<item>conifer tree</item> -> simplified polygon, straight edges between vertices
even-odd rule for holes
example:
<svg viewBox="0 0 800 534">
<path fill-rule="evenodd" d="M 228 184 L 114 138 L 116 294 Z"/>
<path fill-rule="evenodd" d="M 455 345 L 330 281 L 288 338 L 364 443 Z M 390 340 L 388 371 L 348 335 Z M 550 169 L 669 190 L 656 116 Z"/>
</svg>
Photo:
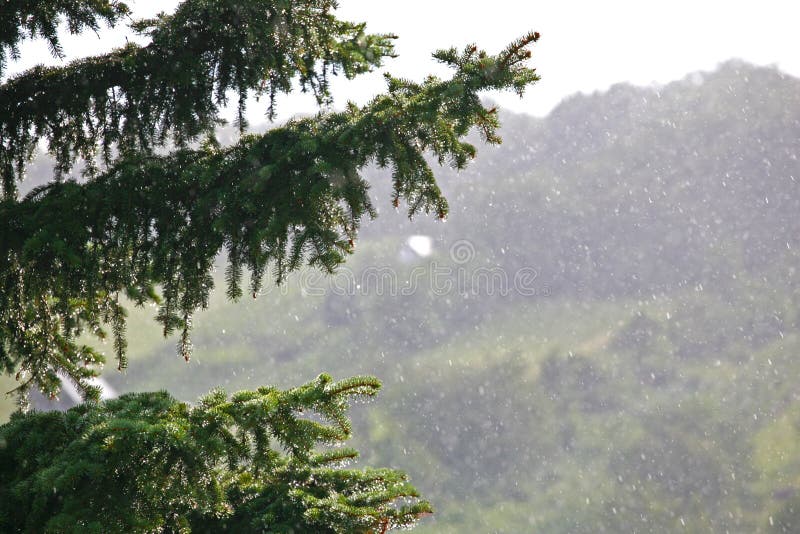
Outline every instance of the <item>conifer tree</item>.
<svg viewBox="0 0 800 534">
<path fill-rule="evenodd" d="M 351 104 L 342 112 L 323 111 L 313 118 L 294 120 L 263 135 L 244 135 L 233 147 L 219 148 L 212 137 L 221 109 L 234 94 L 242 129 L 247 94 L 265 96 L 268 116 L 274 116 L 277 95 L 290 91 L 295 78 L 325 106 L 330 103 L 329 78 L 339 72 L 350 78 L 371 69 L 393 54 L 392 35 L 367 34 L 364 25 L 336 19 L 334 0 L 187 0 L 172 14 L 130 24 L 152 41 L 146 47 L 134 44 L 63 66 L 33 68 L 0 84 L 0 288 L 0 366 L 23 379 L 22 389 L 34 384 L 48 394 L 58 391 L 60 371 L 90 396 L 97 394 L 86 383 L 103 357 L 75 340 L 85 331 L 104 337 L 103 324 L 111 325 L 118 367 L 126 366 L 125 312 L 120 299 L 128 296 L 135 304 L 157 303 L 165 335 L 179 331 L 179 351 L 189 358 L 191 314 L 207 305 L 214 259 L 222 249 L 228 256 L 227 291 L 230 299 L 240 298 L 243 269 L 251 270 L 251 292 L 256 295 L 270 266 L 277 283 L 304 263 L 331 271 L 351 252 L 362 218 L 375 214 L 359 171 L 370 162 L 392 169 L 394 204 L 407 201 L 409 217 L 423 210 L 444 219 L 448 208 L 424 155 L 430 152 L 441 162 L 462 169 L 476 152 L 462 137 L 476 126 L 486 141 L 497 142 L 497 109 L 485 109 L 477 95 L 481 90 L 510 88 L 520 93 L 538 77 L 525 63 L 537 34 L 527 35 L 494 57 L 475 48 L 440 50 L 433 56 L 455 70 L 449 81 L 430 77 L 420 84 L 387 76 L 388 91 L 361 108 Z M 57 54 L 61 49 L 55 29 L 62 14 L 73 31 L 95 27 L 103 20 L 115 23 L 129 11 L 124 2 L 99 0 L 9 1 L 0 15 L 0 45 L 5 56 L 15 57 L 22 37 L 43 35 Z M 54 181 L 18 199 L 17 183 L 24 178 L 25 165 L 41 139 L 56 159 Z M 84 182 L 63 179 L 79 157 L 84 164 Z M 166 155 L 158 149 L 170 142 L 176 149 Z M 190 147 L 190 142 L 206 139 L 200 148 Z"/>
<path fill-rule="evenodd" d="M 410 525 L 431 510 L 401 472 L 390 469 L 341 469 L 337 467 L 358 455 L 354 450 L 341 447 L 315 451 L 319 444 L 341 444 L 351 433 L 346 411 L 349 396 L 374 396 L 381 384 L 372 377 L 356 377 L 338 382 L 322 374 L 314 382 L 286 391 L 265 387 L 228 396 L 221 390 L 213 391 L 192 408 L 163 392 L 125 395 L 116 400 L 84 404 L 67 412 L 17 413 L 0 430 L 0 532 L 275 532 L 356 533 L 379 532 Z M 305 411 L 314 411 L 323 422 L 299 417 Z"/>
<path fill-rule="evenodd" d="M 126 396 L 113 402 L 97 403 L 98 391 L 88 383 L 105 362 L 101 353 L 80 341 L 86 333 L 105 339 L 110 328 L 118 368 L 127 366 L 125 303 L 156 305 L 165 336 L 177 333 L 179 355 L 190 359 L 192 315 L 208 305 L 214 263 L 221 251 L 227 256 L 226 291 L 233 301 L 241 297 L 244 271 L 250 274 L 249 294 L 257 295 L 266 276 L 279 283 L 303 264 L 332 272 L 352 251 L 362 219 L 376 215 L 360 172 L 370 162 L 391 169 L 394 206 L 406 202 L 409 217 L 424 211 L 443 219 L 449 211 L 425 155 L 460 169 L 475 155 L 475 148 L 462 139 L 475 128 L 488 143 L 499 143 L 497 110 L 484 108 L 478 94 L 487 89 L 511 89 L 520 94 L 539 77 L 526 63 L 538 33 L 528 34 L 494 56 L 473 47 L 435 51 L 434 57 L 454 70 L 449 80 L 430 77 L 419 83 L 386 75 L 387 91 L 364 106 L 348 104 L 343 111 L 331 111 L 330 77 L 340 74 L 350 78 L 372 70 L 393 54 L 393 35 L 367 33 L 365 25 L 336 18 L 336 0 L 184 0 L 173 14 L 128 23 L 149 41 L 53 67 L 35 67 L 0 83 L 0 371 L 17 377 L 21 399 L 32 386 L 54 397 L 64 376 L 82 391 L 88 403 L 65 414 L 20 414 L 0 431 L 0 471 L 3 475 L 1 525 L 10 529 L 54 530 L 79 522 L 90 530 L 201 530 L 208 524 L 276 531 L 376 532 L 407 523 L 428 509 L 424 501 L 408 508 L 396 508 L 396 498 L 416 495 L 399 472 L 331 470 L 326 465 L 352 455 L 343 448 L 316 456 L 314 445 L 345 440 L 349 431 L 344 413 L 349 394 L 374 394 L 378 383 L 367 377 L 333 384 L 327 376 L 288 393 L 266 388 L 228 398 L 216 391 L 192 409 L 163 393 Z M 19 54 L 19 44 L 26 38 L 43 37 L 56 57 L 63 55 L 57 28 L 64 20 L 72 33 L 129 20 L 129 7 L 120 0 L 8 0 L 0 11 L 0 75 Z M 267 118 L 274 119 L 280 95 L 294 86 L 313 93 L 320 107 L 315 117 L 292 120 L 261 135 L 246 134 L 245 103 L 251 94 L 264 100 Z M 17 187 L 37 146 L 44 141 L 55 162 L 52 181 L 21 198 Z M 222 148 L 213 134 L 230 99 L 236 104 L 240 140 Z M 333 422 L 328 427 L 296 416 L 310 408 Z M 69 178 L 76 165 L 82 178 Z"/>
</svg>

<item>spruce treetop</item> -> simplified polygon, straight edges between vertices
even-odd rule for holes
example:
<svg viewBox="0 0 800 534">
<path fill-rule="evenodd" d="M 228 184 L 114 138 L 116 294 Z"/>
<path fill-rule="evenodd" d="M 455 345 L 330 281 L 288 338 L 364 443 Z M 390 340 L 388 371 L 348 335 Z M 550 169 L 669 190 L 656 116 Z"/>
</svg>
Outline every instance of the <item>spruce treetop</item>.
<svg viewBox="0 0 800 534">
<path fill-rule="evenodd" d="M 84 404 L 67 412 L 16 413 L 9 424 L 0 426 L 0 527 L 1 531 L 64 532 L 264 532 L 375 533 L 412 525 L 432 510 L 430 504 L 420 498 L 404 473 L 391 469 L 342 469 L 358 455 L 352 448 L 325 446 L 342 444 L 350 435 L 350 423 L 346 415 L 350 398 L 375 396 L 381 384 L 373 377 L 355 377 L 337 382 L 322 374 L 315 381 L 287 391 L 269 387 L 227 395 L 221 389 L 210 392 L 193 407 L 175 400 L 165 392 L 128 394 L 114 400 Z M 308 412 L 316 414 L 316 420 L 302 416 Z"/>
</svg>

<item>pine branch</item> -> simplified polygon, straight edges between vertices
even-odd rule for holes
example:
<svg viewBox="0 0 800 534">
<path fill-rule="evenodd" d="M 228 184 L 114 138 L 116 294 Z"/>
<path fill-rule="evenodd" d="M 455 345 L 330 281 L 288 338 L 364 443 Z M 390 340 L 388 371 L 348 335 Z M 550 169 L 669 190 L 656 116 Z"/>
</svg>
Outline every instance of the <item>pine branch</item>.
<svg viewBox="0 0 800 534">
<path fill-rule="evenodd" d="M 121 532 L 191 529 L 196 532 L 221 532 L 272 531 L 364 533 L 411 525 L 431 510 L 430 504 L 420 499 L 404 473 L 390 469 L 337 469 L 330 464 L 357 456 L 353 449 L 333 449 L 316 454 L 315 449 L 332 443 L 329 433 L 308 434 L 310 420 L 299 415 L 315 411 L 321 416 L 334 411 L 346 417 L 351 392 L 332 393 L 327 387 L 333 380 L 325 374 L 309 384 L 284 391 L 272 387 L 238 393 L 229 398 L 222 390 L 214 390 L 193 407 L 177 401 L 164 392 L 129 394 L 115 400 L 83 404 L 64 413 L 50 412 L 17 413 L 0 431 L 0 527 L 1 531 L 70 531 L 76 524 L 93 526 L 94 531 Z M 341 381 L 367 386 L 378 383 L 372 376 Z M 346 435 L 332 438 L 339 445 Z M 272 439 L 282 447 L 269 446 Z"/>
<path fill-rule="evenodd" d="M 107 54 L 78 60 L 64 67 L 36 67 L 0 85 L 0 173 L 2 177 L 2 197 L 12 198 L 34 145 L 41 137 L 47 140 L 50 152 L 56 157 L 59 176 L 69 170 L 78 156 L 88 163 L 92 174 L 98 149 L 108 166 L 115 154 L 148 151 L 170 140 L 181 147 L 219 125 L 219 108 L 227 104 L 230 91 L 237 96 L 242 118 L 247 94 L 268 95 L 267 117 L 274 118 L 276 95 L 292 91 L 292 81 L 297 78 L 303 91 L 312 90 L 321 104 L 329 101 L 329 75 L 341 72 L 349 78 L 380 65 L 384 57 L 393 55 L 392 35 L 365 34 L 365 25 L 343 21 L 333 17 L 334 0 L 303 0 L 286 3 L 274 0 L 185 0 L 174 14 L 134 24 L 137 30 L 148 35 L 152 42 L 146 46 L 130 44 Z"/>
<path fill-rule="evenodd" d="M 393 169 L 394 198 L 402 198 L 409 204 L 409 217 L 422 211 L 444 218 L 448 208 L 424 155 L 428 152 L 460 169 L 475 155 L 475 148 L 460 139 L 477 125 L 490 142 L 496 141 L 494 114 L 482 106 L 477 92 L 486 88 L 511 87 L 537 79 L 531 70 L 498 66 L 501 59 L 467 49 L 457 62 L 453 79 L 444 81 L 431 78 L 420 84 L 389 78 L 389 91 L 364 107 L 292 122 L 260 136 L 245 136 L 237 145 L 224 149 L 208 146 L 195 150 L 182 150 L 167 156 L 131 154 L 86 184 L 67 182 L 41 188 L 21 202 L 7 200 L 0 205 L 0 257 L 10 258 L 16 267 L 0 270 L 0 284 L 8 290 L 0 296 L 0 333 L 15 366 L 51 366 L 53 358 L 30 354 L 45 354 L 48 336 L 62 333 L 70 339 L 94 316 L 114 312 L 117 294 L 124 290 L 145 301 L 155 285 L 162 287 L 163 297 L 158 316 L 166 335 L 180 329 L 179 353 L 189 356 L 189 316 L 206 306 L 213 283 L 211 273 L 218 253 L 225 249 L 232 267 L 227 271 L 229 295 L 236 298 L 243 265 L 260 278 L 270 264 L 277 284 L 303 263 L 331 272 L 353 251 L 352 242 L 364 217 L 375 214 L 360 170 L 371 161 Z M 15 320 L 17 310 L 34 305 L 39 317 L 50 317 L 53 312 L 32 303 L 41 295 L 48 294 L 67 321 L 37 322 L 49 325 L 40 336 L 31 336 L 26 323 Z M 117 358 L 124 364 L 124 344 Z"/>
<path fill-rule="evenodd" d="M 57 57 L 63 57 L 61 42 L 58 36 L 58 28 L 63 19 L 66 23 L 68 31 L 72 34 L 78 34 L 85 30 L 98 31 L 101 21 L 113 27 L 120 18 L 130 14 L 130 10 L 125 2 L 114 0 L 5 0 L 0 11 L 0 76 L 9 60 L 19 60 L 19 45 L 24 39 L 42 38 L 46 40 L 53 55 Z"/>
</svg>

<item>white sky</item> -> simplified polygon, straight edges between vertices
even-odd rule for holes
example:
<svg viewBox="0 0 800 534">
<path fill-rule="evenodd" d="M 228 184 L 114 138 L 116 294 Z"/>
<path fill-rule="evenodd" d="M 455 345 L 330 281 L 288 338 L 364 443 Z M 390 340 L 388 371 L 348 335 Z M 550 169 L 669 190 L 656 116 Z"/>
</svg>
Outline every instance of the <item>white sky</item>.
<svg viewBox="0 0 800 534">
<path fill-rule="evenodd" d="M 667 1 L 635 0 L 568 0 L 531 2 L 516 0 L 407 0 L 392 3 L 375 0 L 340 0 L 339 14 L 342 18 L 368 22 L 368 31 L 398 33 L 396 47 L 400 57 L 389 61 L 380 71 L 351 82 L 344 80 L 333 85 L 338 105 L 349 99 L 362 104 L 383 88 L 382 71 L 418 79 L 431 72 L 442 75 L 447 73 L 430 59 L 430 53 L 438 48 L 475 43 L 493 53 L 530 29 L 541 32 L 542 38 L 535 47 L 532 63 L 544 79 L 521 100 L 513 95 L 488 95 L 505 108 L 541 116 L 550 111 L 561 99 L 577 91 L 590 92 L 607 88 L 613 83 L 627 81 L 640 85 L 670 82 L 696 70 L 710 70 L 726 59 L 739 58 L 759 65 L 772 64 L 795 76 L 800 76 L 800 0 L 673 0 Z M 71 57 L 94 54 L 124 42 L 125 35 L 118 30 L 101 32 L 100 41 L 93 34 L 66 40 L 66 50 Z M 161 10 L 171 11 L 178 0 L 130 0 L 136 16 L 149 16 Z M 280 120 L 296 113 L 315 111 L 311 99 L 284 96 L 279 102 Z M 31 43 L 23 48 L 24 61 L 16 70 L 41 62 L 53 63 L 42 43 Z M 264 110 L 253 101 L 250 109 L 251 121 L 259 122 Z"/>
</svg>

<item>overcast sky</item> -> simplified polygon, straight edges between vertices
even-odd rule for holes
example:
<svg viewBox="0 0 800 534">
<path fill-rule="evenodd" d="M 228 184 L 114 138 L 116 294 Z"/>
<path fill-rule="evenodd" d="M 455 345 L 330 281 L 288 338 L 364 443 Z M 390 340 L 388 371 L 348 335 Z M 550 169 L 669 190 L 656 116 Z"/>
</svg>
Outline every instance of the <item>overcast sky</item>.
<svg viewBox="0 0 800 534">
<path fill-rule="evenodd" d="M 658 2 L 645 0 L 567 0 L 540 2 L 513 0 L 405 0 L 399 3 L 370 0 L 340 0 L 340 17 L 367 22 L 372 32 L 391 32 L 399 35 L 396 45 L 399 57 L 389 61 L 381 71 L 418 79 L 431 72 L 445 74 L 429 57 L 434 49 L 473 42 L 493 53 L 503 48 L 508 42 L 529 30 L 541 31 L 542 39 L 534 48 L 533 64 L 544 79 L 521 100 L 512 95 L 489 95 L 504 107 L 540 116 L 550 111 L 563 98 L 577 91 L 590 92 L 607 88 L 613 83 L 627 81 L 640 85 L 669 82 L 697 70 L 710 70 L 727 59 L 738 58 L 761 65 L 773 64 L 794 76 L 800 76 L 800 0 L 675 0 Z M 352 82 L 337 82 L 333 88 L 339 105 L 349 99 L 362 103 L 384 88 L 380 72 Z M 101 32 L 100 40 L 93 35 L 67 40 L 67 51 L 72 57 L 96 53 L 124 42 L 125 36 L 118 30 Z M 178 0 L 131 0 L 136 16 L 149 16 L 160 10 L 170 11 L 178 4 Z M 281 118 L 315 109 L 309 99 L 285 96 L 279 103 Z M 24 47 L 25 67 L 38 62 L 51 63 L 46 47 L 35 42 Z M 254 102 L 250 112 L 253 121 L 264 115 Z"/>
</svg>

